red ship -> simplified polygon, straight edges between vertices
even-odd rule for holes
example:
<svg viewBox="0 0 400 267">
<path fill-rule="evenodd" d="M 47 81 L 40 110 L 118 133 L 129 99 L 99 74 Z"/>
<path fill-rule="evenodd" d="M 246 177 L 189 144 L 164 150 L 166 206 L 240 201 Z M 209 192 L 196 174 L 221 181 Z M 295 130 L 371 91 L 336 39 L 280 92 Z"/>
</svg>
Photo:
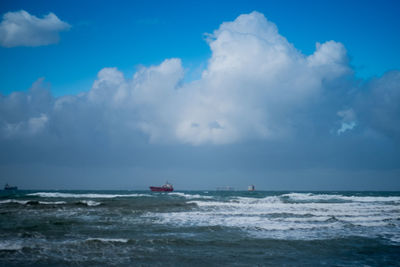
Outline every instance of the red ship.
<svg viewBox="0 0 400 267">
<path fill-rule="evenodd" d="M 166 185 L 165 183 L 164 185 L 160 187 L 150 186 L 150 190 L 154 192 L 172 192 L 173 190 L 173 186 L 167 182 L 166 181 Z"/>
</svg>

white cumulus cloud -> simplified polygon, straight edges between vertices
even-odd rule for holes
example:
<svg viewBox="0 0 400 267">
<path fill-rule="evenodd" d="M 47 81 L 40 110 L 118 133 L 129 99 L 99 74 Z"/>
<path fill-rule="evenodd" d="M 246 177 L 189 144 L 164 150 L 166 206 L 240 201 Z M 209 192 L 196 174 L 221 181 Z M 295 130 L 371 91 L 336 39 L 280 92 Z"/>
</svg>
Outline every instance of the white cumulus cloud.
<svg viewBox="0 0 400 267">
<path fill-rule="evenodd" d="M 0 97 L 0 134 L 9 138 L 13 133 L 26 132 L 32 135 L 48 134 L 69 143 L 98 142 L 104 144 L 109 140 L 128 144 L 138 136 L 146 136 L 151 143 L 177 143 L 193 145 L 238 143 L 251 140 L 283 140 L 288 137 L 303 137 L 313 131 L 332 133 L 332 127 L 340 125 L 336 130 L 337 135 L 348 132 L 356 126 L 361 129 L 367 125 L 375 129 L 379 128 L 398 136 L 398 71 L 370 83 L 370 89 L 358 90 L 371 92 L 372 97 L 359 97 L 364 104 L 357 104 L 350 92 L 361 88 L 347 84 L 347 77 L 352 77 L 345 48 L 341 43 L 330 41 L 316 45 L 316 51 L 310 55 L 304 55 L 279 33 L 276 25 L 257 12 L 239 16 L 234 21 L 222 23 L 219 28 L 209 35 L 208 41 L 212 54 L 199 80 L 185 83 L 182 62 L 177 58 L 167 59 L 158 65 L 142 67 L 131 77 L 126 77 L 116 68 L 105 68 L 100 71 L 90 90 L 75 96 L 65 96 L 54 99 L 37 84 L 27 93 L 16 93 Z M 372 114 L 368 119 L 361 114 Z M 370 111 L 364 111 L 369 107 L 375 107 Z"/>
<path fill-rule="evenodd" d="M 59 32 L 67 30 L 71 27 L 68 23 L 61 21 L 54 13 L 50 13 L 42 18 L 39 18 L 23 10 L 15 12 L 9 12 L 3 15 L 3 19 L 0 25 L 0 45 L 4 47 L 29 46 L 42 46 L 57 43 L 59 40 Z"/>
<path fill-rule="evenodd" d="M 165 82 L 141 90 L 145 95 L 150 91 L 157 91 L 152 96 L 163 95 L 157 100 L 153 96 L 149 113 L 160 112 L 158 117 L 144 115 L 142 119 L 150 136 L 160 136 L 160 132 L 172 133 L 174 139 L 180 142 L 197 145 L 206 143 L 223 144 L 249 139 L 273 139 L 283 137 L 291 133 L 294 113 L 305 106 L 324 90 L 323 81 L 336 78 L 350 73 L 346 52 L 342 44 L 332 41 L 318 45 L 317 51 L 312 56 L 306 56 L 301 53 L 282 36 L 278 32 L 276 25 L 266 19 L 261 13 L 254 12 L 239 16 L 235 21 L 223 23 L 208 39 L 212 54 L 207 67 L 204 71 L 200 80 L 179 86 L 178 75 L 171 75 L 170 86 L 164 86 Z M 182 67 L 176 67 L 175 72 L 180 73 Z M 173 88 L 167 93 L 163 92 L 168 88 Z M 142 80 L 149 78 L 143 75 Z M 171 104 L 167 107 L 166 102 Z"/>
</svg>

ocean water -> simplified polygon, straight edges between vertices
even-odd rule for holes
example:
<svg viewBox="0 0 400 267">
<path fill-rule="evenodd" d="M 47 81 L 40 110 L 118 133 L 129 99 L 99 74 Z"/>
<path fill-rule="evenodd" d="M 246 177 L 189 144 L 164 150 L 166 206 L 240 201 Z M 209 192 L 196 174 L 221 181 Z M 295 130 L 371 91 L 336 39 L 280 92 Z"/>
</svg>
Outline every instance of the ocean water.
<svg viewBox="0 0 400 267">
<path fill-rule="evenodd" d="M 9 193 L 3 191 L 0 195 L 0 266 L 218 266 L 400 266 L 400 192 L 301 192 L 187 191 L 168 193 L 154 193 L 147 191 L 20 191 Z"/>
</svg>

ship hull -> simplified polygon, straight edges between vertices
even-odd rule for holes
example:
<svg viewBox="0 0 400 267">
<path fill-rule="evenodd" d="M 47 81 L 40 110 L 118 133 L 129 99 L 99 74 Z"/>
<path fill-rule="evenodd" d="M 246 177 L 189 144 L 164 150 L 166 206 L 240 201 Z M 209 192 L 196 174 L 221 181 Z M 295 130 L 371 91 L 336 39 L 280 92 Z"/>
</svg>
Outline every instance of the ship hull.
<svg viewBox="0 0 400 267">
<path fill-rule="evenodd" d="M 151 186 L 150 189 L 151 191 L 156 192 L 172 192 L 173 190 L 173 188 L 167 188 L 159 187 L 155 187 Z"/>
</svg>

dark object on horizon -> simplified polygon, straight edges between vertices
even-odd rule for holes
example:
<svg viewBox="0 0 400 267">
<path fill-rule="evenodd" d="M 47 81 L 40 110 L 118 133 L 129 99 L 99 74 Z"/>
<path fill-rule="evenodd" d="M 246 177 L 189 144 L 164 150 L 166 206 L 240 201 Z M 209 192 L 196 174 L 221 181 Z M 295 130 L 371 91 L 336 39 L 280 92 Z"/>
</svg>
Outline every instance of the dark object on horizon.
<svg viewBox="0 0 400 267">
<path fill-rule="evenodd" d="M 255 186 L 254 185 L 250 185 L 249 187 L 248 185 L 248 191 L 255 191 Z"/>
<path fill-rule="evenodd" d="M 173 187 L 171 183 L 170 185 L 167 180 L 167 183 L 160 187 L 150 186 L 150 190 L 154 192 L 171 192 L 173 191 Z"/>
<path fill-rule="evenodd" d="M 18 187 L 16 186 L 10 186 L 7 182 L 5 186 L 4 185 L 4 190 L 10 190 L 8 191 L 18 190 Z"/>
</svg>

